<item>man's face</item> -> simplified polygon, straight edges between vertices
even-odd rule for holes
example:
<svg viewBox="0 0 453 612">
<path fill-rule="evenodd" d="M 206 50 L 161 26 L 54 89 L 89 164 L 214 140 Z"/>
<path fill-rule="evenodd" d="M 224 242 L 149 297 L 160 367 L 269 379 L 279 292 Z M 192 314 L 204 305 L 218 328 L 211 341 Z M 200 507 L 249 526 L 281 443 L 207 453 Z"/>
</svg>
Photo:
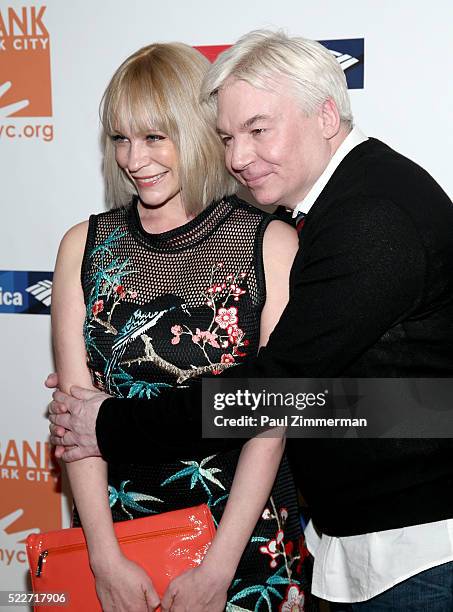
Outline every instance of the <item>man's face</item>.
<svg viewBox="0 0 453 612">
<path fill-rule="evenodd" d="M 321 110 L 308 118 L 302 110 L 286 79 L 282 79 L 274 90 L 258 89 L 244 81 L 230 77 L 218 93 L 218 111 L 217 128 L 225 146 L 225 161 L 228 171 L 241 183 L 249 189 L 259 204 L 280 204 L 293 209 L 306 195 L 327 166 L 332 154 L 329 140 L 325 136 L 323 117 Z"/>
</svg>

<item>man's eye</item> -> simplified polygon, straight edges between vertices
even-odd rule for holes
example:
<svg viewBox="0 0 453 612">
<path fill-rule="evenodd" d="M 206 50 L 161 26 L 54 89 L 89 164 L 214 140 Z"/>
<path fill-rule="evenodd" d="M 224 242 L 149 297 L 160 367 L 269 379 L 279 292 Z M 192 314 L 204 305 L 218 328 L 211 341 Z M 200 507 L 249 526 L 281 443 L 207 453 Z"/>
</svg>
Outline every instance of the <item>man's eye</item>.
<svg viewBox="0 0 453 612">
<path fill-rule="evenodd" d="M 259 135 L 265 132 L 267 130 L 264 128 L 256 128 L 252 130 L 252 134 L 255 135 Z"/>
</svg>

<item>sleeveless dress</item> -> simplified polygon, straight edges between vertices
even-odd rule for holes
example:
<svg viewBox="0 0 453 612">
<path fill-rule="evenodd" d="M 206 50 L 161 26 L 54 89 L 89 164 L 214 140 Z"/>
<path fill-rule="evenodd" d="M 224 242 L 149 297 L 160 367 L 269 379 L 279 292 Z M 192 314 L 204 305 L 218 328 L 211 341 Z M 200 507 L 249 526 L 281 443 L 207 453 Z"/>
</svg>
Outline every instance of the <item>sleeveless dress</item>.
<svg viewBox="0 0 453 612">
<path fill-rule="evenodd" d="M 88 366 L 95 386 L 116 397 L 154 398 L 164 387 L 190 384 L 190 380 L 179 381 L 183 370 L 219 372 L 219 364 L 239 362 L 258 351 L 260 314 L 265 300 L 265 287 L 262 254 L 263 233 L 271 217 L 233 197 L 214 203 L 185 225 L 161 234 L 150 234 L 144 230 L 139 217 L 137 198 L 127 207 L 91 216 L 82 268 L 82 283 L 86 307 L 84 330 Z M 287 462 L 284 457 L 271 495 L 244 553 L 229 591 L 226 610 L 310 610 L 304 564 L 307 553 L 301 537 L 296 492 Z M 172 462 L 163 461 L 150 450 L 150 466 L 131 465 L 126 456 L 123 463 L 108 465 L 108 491 L 113 520 L 120 521 L 204 503 L 208 504 L 217 525 L 225 508 L 241 448 L 201 457 L 194 439 L 192 455 Z M 149 358 L 152 353 L 161 358 L 157 367 Z M 161 431 L 162 436 L 172 436 L 171 431 Z M 80 524 L 75 510 L 74 523 Z"/>
</svg>

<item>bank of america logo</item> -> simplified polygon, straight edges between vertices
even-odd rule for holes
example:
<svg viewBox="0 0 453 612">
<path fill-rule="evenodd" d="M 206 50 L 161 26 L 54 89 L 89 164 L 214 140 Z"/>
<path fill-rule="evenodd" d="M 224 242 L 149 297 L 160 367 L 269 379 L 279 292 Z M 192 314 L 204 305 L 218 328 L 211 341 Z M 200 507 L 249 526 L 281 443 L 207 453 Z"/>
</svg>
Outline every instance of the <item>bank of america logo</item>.
<svg viewBox="0 0 453 612">
<path fill-rule="evenodd" d="M 359 63 L 359 59 L 354 57 L 346 53 L 342 53 L 337 51 L 331 51 L 331 52 L 337 60 L 344 71 L 358 63 Z"/>
<path fill-rule="evenodd" d="M 35 284 L 30 287 L 26 288 L 26 291 L 35 297 L 39 301 L 50 307 L 51 303 L 52 281 L 48 280 L 44 280 Z"/>
<path fill-rule="evenodd" d="M 19 314 L 50 314 L 53 272 L 5 271 L 0 271 L 0 313 Z"/>
<path fill-rule="evenodd" d="M 364 87 L 364 38 L 357 39 L 342 39 L 318 41 L 323 45 L 333 54 L 344 71 L 349 89 L 360 89 Z M 223 45 L 194 46 L 199 51 L 212 62 L 216 61 L 217 56 L 232 45 Z"/>
<path fill-rule="evenodd" d="M 332 53 L 337 60 L 344 71 L 348 86 L 348 89 L 364 89 L 364 38 L 356 39 L 343 39 L 318 41 Z"/>
</svg>

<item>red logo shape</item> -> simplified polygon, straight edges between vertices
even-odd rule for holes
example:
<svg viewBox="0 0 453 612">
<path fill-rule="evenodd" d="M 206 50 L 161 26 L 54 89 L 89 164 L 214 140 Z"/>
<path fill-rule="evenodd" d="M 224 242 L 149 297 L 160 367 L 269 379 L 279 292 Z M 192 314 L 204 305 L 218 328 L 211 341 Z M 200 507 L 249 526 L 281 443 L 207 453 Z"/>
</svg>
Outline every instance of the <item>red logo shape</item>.
<svg viewBox="0 0 453 612">
<path fill-rule="evenodd" d="M 231 47 L 231 45 L 211 45 L 209 46 L 195 46 L 193 47 L 203 54 L 210 62 L 214 62 L 219 54 Z"/>
</svg>

